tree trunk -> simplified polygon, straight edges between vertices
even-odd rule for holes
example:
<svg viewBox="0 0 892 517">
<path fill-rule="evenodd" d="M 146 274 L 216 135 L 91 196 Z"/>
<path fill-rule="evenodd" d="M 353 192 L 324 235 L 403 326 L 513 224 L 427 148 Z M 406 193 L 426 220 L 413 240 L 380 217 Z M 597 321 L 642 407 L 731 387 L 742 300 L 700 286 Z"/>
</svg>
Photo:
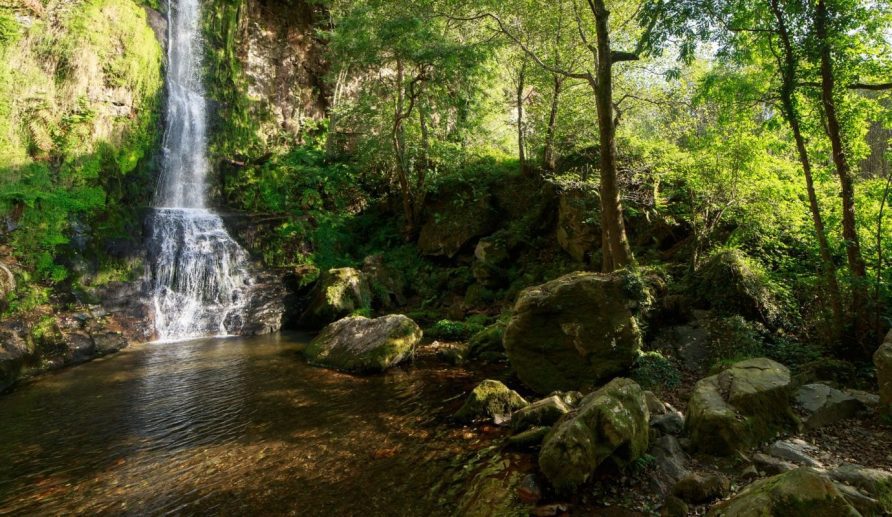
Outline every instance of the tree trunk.
<svg viewBox="0 0 892 517">
<path fill-rule="evenodd" d="M 416 227 L 415 214 L 413 207 L 411 188 L 409 180 L 408 166 L 405 145 L 405 132 L 403 124 L 405 95 L 404 94 L 404 68 L 401 60 L 397 60 L 396 80 L 397 98 L 394 110 L 392 129 L 392 140 L 396 165 L 397 178 L 400 186 L 405 222 L 405 233 L 409 236 L 413 235 Z"/>
<path fill-rule="evenodd" d="M 841 187 L 843 236 L 845 241 L 849 269 L 852 276 L 853 291 L 852 310 L 855 321 L 856 340 L 864 345 L 868 324 L 867 317 L 866 268 L 861 251 L 856 222 L 854 184 L 850 166 L 843 143 L 842 131 L 836 108 L 834 97 L 835 80 L 832 61 L 830 43 L 827 32 L 828 14 L 825 0 L 819 0 L 816 9 L 816 33 L 820 47 L 821 98 L 827 123 L 826 130 L 831 141 L 833 160 Z"/>
<path fill-rule="evenodd" d="M 603 0 L 589 0 L 596 20 L 597 46 L 597 65 L 596 78 L 592 85 L 595 89 L 599 124 L 601 196 L 602 208 L 602 224 L 608 240 L 601 245 L 604 251 L 603 271 L 607 272 L 627 266 L 632 262 L 633 258 L 624 227 L 621 200 L 618 191 L 615 134 L 615 123 L 612 98 L 612 59 L 609 36 L 608 18 L 609 14 Z"/>
<path fill-rule="evenodd" d="M 517 126 L 518 156 L 519 160 L 520 171 L 523 175 L 527 173 L 525 150 L 525 142 L 523 126 L 523 116 L 524 112 L 523 103 L 523 94 L 525 86 L 525 81 L 527 62 L 527 57 L 525 53 L 517 78 L 516 85 L 516 96 L 517 114 L 516 118 Z"/>
<path fill-rule="evenodd" d="M 559 104 L 559 100 L 562 89 L 564 78 L 555 74 L 553 76 L 553 92 L 545 141 L 545 146 L 543 156 L 543 164 L 545 169 L 552 172 L 556 170 L 556 164 L 557 158 L 554 146 L 557 119 Z"/>
<path fill-rule="evenodd" d="M 842 299 L 830 248 L 814 185 L 810 159 L 801 129 L 799 115 L 795 100 L 796 64 L 793 47 L 782 11 L 777 0 L 771 0 L 771 4 L 778 26 L 778 33 L 783 49 L 783 59 L 780 63 L 782 83 L 780 92 L 782 107 L 795 141 L 798 155 L 804 174 L 811 213 L 819 248 L 822 264 L 821 270 L 825 279 L 831 309 L 833 329 L 832 334 L 834 342 L 838 339 L 843 327 L 844 320 Z"/>
</svg>

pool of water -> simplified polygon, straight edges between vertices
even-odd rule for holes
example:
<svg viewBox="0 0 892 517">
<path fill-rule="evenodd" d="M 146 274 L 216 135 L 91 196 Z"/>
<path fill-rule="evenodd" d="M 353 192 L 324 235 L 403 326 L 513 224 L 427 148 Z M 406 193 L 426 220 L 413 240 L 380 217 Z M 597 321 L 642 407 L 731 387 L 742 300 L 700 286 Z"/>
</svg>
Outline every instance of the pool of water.
<svg viewBox="0 0 892 517">
<path fill-rule="evenodd" d="M 410 367 L 375 376 L 359 377 L 305 365 L 298 352 L 307 339 L 300 335 L 276 335 L 250 338 L 204 339 L 189 342 L 140 345 L 98 361 L 42 378 L 0 398 L 0 514 L 142 514 L 149 513 L 343 515 L 454 515 L 472 487 L 483 478 L 504 477 L 509 468 L 490 435 L 452 425 L 447 418 L 462 402 L 463 395 L 479 378 L 467 370 L 422 360 Z"/>
</svg>

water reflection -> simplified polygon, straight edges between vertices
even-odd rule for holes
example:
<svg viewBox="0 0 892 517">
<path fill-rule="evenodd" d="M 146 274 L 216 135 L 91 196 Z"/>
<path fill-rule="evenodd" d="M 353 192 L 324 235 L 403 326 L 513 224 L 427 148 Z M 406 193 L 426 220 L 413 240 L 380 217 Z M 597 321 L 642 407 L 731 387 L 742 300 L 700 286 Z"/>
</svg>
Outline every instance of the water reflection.
<svg viewBox="0 0 892 517">
<path fill-rule="evenodd" d="M 372 377 L 356 377 L 305 365 L 298 357 L 302 338 L 272 336 L 255 338 L 206 339 L 183 343 L 149 344 L 42 379 L 0 399 L 0 514 L 95 513 L 293 513 L 304 515 L 448 515 L 454 512 L 463 476 L 464 458 L 487 443 L 467 440 L 445 419 L 461 401 L 457 397 L 475 381 L 467 371 L 430 364 Z"/>
</svg>

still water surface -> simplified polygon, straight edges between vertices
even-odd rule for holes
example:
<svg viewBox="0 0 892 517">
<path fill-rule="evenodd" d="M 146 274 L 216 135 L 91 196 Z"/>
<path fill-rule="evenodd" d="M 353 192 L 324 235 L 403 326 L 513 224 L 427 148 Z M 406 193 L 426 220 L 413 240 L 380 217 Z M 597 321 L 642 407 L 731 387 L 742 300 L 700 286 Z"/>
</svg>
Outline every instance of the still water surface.
<svg viewBox="0 0 892 517">
<path fill-rule="evenodd" d="M 299 335 L 275 335 L 262 337 L 194 340 L 189 342 L 141 345 L 101 360 L 39 379 L 0 399 L 0 514 L 150 514 L 169 513 L 204 514 L 288 513 L 298 515 L 453 515 L 469 481 L 467 465 L 485 463 L 498 454 L 487 439 L 473 438 L 446 420 L 461 402 L 461 396 L 476 380 L 468 371 L 427 361 L 379 376 L 359 377 L 307 366 L 298 353 L 306 337 Z"/>
</svg>

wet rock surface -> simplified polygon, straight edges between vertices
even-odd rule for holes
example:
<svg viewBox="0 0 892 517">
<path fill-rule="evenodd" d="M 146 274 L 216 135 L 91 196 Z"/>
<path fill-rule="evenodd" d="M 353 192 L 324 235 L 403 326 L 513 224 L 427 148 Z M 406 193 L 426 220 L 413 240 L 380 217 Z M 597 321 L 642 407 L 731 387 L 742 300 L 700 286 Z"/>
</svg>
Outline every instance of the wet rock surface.
<svg viewBox="0 0 892 517">
<path fill-rule="evenodd" d="M 505 423 L 512 419 L 512 413 L 525 407 L 529 404 L 522 396 L 499 381 L 487 379 L 476 386 L 468 396 L 464 404 L 455 414 L 456 419 L 463 422 L 470 422 L 476 420 L 490 420 L 498 424 Z"/>
<path fill-rule="evenodd" d="M 325 327 L 310 343 L 304 351 L 305 357 L 313 364 L 354 372 L 380 372 L 413 358 L 416 346 L 421 340 L 422 332 L 415 322 L 403 315 L 388 315 L 373 319 L 357 316 L 344 318 Z"/>
</svg>

